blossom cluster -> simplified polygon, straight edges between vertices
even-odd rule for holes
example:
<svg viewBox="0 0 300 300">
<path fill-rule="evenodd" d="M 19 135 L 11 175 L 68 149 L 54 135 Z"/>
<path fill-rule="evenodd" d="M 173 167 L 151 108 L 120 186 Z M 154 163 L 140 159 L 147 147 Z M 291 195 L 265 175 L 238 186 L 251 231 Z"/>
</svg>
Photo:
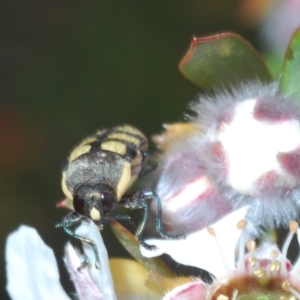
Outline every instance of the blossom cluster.
<svg viewBox="0 0 300 300">
<path fill-rule="evenodd" d="M 199 297 L 191 297 L 196 286 L 182 286 L 167 294 L 166 299 L 193 299 L 245 299 L 242 297 L 274 297 L 280 299 L 300 298 L 299 289 L 299 261 L 292 267 L 287 258 L 287 252 L 292 235 L 297 232 L 299 237 L 298 223 L 300 208 L 300 171 L 300 107 L 295 97 L 282 94 L 277 84 L 263 84 L 252 81 L 228 92 L 221 91 L 211 96 L 205 96 L 190 105 L 197 115 L 190 118 L 189 130 L 179 130 L 176 125 L 168 125 L 161 135 L 155 136 L 154 140 L 162 151 L 156 158 L 164 162 L 157 171 L 156 189 L 163 198 L 164 223 L 168 229 L 174 232 L 181 230 L 188 235 L 186 241 L 167 241 L 152 239 L 148 242 L 157 246 L 159 250 L 155 253 L 141 249 L 143 255 L 151 257 L 166 253 L 179 263 L 205 269 L 217 277 L 209 288 L 199 285 Z M 262 234 L 266 231 L 271 231 L 280 226 L 290 227 L 290 233 L 281 253 L 275 244 L 263 242 Z M 244 248 L 248 240 L 254 244 L 253 238 L 262 242 L 256 249 L 252 246 L 245 255 Z M 236 224 L 240 224 L 239 219 L 245 221 L 242 233 L 237 231 Z M 235 219 L 235 214 L 246 208 L 247 212 Z M 215 236 L 215 241 L 207 239 L 209 234 Z M 239 248 L 238 260 L 235 255 L 235 248 Z M 172 184 L 177 187 L 171 189 Z"/>
<path fill-rule="evenodd" d="M 248 227 L 255 233 L 258 227 L 272 228 L 279 225 L 288 226 L 291 219 L 297 219 L 300 208 L 300 167 L 299 163 L 300 151 L 300 107 L 292 96 L 281 95 L 276 84 L 264 85 L 258 82 L 244 84 L 230 92 L 226 91 L 221 91 L 212 96 L 202 96 L 199 101 L 192 103 L 191 107 L 196 113 L 196 117 L 191 117 L 192 129 L 182 132 L 172 126 L 168 126 L 163 134 L 154 138 L 163 151 L 156 159 L 163 162 L 157 171 L 157 181 L 156 190 L 163 200 L 164 223 L 171 232 L 178 232 L 182 230 L 187 233 L 202 229 L 228 213 L 242 206 L 249 205 L 250 209 L 247 219 L 250 223 Z"/>
<path fill-rule="evenodd" d="M 176 277 L 169 278 L 134 261 L 109 260 L 100 234 L 95 224 L 83 222 L 76 231 L 78 235 L 93 240 L 98 248 L 101 264 L 100 268 L 96 268 L 95 257 L 90 245 L 83 244 L 84 256 L 69 244 L 66 247 L 65 263 L 76 290 L 76 299 L 160 299 L 168 300 L 193 299 L 300 299 L 300 259 L 293 266 L 286 256 L 294 233 L 300 238 L 300 231 L 296 220 L 300 210 L 300 109 L 294 98 L 280 93 L 277 84 L 264 84 L 253 82 L 227 92 L 218 92 L 213 96 L 203 96 L 190 106 L 196 113 L 187 123 L 168 125 L 164 133 L 153 138 L 161 151 L 156 158 L 161 163 L 151 179 L 158 193 L 162 197 L 163 223 L 169 231 L 184 233 L 187 238 L 179 240 L 150 239 L 146 242 L 157 247 L 155 251 L 140 247 L 141 255 L 149 258 L 166 253 L 178 263 L 206 270 L 214 276 L 213 284 L 206 283 L 199 278 Z M 71 299 L 60 285 L 58 270 L 52 250 L 44 244 L 34 229 L 23 227 L 8 237 L 6 252 L 8 284 L 7 289 L 12 299 Z M 281 225 L 289 228 L 289 233 L 281 252 L 274 242 L 263 241 L 260 234 Z M 83 260 L 89 263 L 84 267 L 80 267 Z M 257 246 L 254 240 L 262 241 Z"/>
</svg>

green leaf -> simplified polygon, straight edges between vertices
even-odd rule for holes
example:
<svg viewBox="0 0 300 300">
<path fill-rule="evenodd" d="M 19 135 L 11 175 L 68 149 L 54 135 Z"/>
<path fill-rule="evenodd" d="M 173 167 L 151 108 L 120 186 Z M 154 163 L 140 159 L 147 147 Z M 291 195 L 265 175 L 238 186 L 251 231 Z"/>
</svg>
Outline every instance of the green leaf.
<svg viewBox="0 0 300 300">
<path fill-rule="evenodd" d="M 291 40 L 291 41 L 287 49 L 284 61 L 281 80 L 280 82 L 281 90 L 286 93 L 295 95 L 300 96 L 300 39 L 300 27 L 295 33 Z"/>
<path fill-rule="evenodd" d="M 153 271 L 165 277 L 177 277 L 174 273 L 161 259 L 157 257 L 153 258 L 147 258 L 143 256 L 140 251 L 140 245 L 135 238 L 133 234 L 132 234 L 118 222 L 112 219 L 111 218 L 110 223 L 112 230 L 117 238 L 120 242 L 131 255 L 149 271 Z"/>
<path fill-rule="evenodd" d="M 228 32 L 200 38 L 195 37 L 193 38 L 189 49 L 179 65 L 179 69 L 186 78 L 198 86 L 207 89 L 229 87 L 242 81 L 255 80 L 259 79 L 264 82 L 272 81 L 272 77 L 266 65 L 261 57 L 250 44 L 250 43 L 237 34 Z"/>
</svg>

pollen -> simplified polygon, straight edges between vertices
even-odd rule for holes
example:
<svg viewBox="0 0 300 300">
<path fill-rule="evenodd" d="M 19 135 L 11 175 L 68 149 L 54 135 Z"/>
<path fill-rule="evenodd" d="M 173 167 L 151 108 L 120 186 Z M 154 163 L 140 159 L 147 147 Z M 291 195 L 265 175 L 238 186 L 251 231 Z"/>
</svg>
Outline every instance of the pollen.
<svg viewBox="0 0 300 300">
<path fill-rule="evenodd" d="M 216 237 L 216 233 L 214 229 L 211 227 L 207 227 L 207 229 L 208 233 L 214 237 Z"/>
<path fill-rule="evenodd" d="M 299 224 L 295 221 L 291 221 L 290 224 L 289 228 L 291 232 L 291 233 L 295 234 L 297 231 L 299 227 Z"/>
<path fill-rule="evenodd" d="M 258 260 L 254 257 L 250 257 L 249 260 L 249 264 L 252 268 L 257 267 L 258 263 Z"/>
<path fill-rule="evenodd" d="M 279 255 L 279 251 L 277 250 L 273 250 L 270 252 L 270 256 L 274 259 L 276 259 Z"/>
<path fill-rule="evenodd" d="M 278 261 L 274 261 L 274 263 L 273 261 L 270 267 L 270 271 L 273 272 L 279 272 L 280 268 L 280 263 Z"/>
<path fill-rule="evenodd" d="M 241 230 L 245 228 L 247 225 L 247 221 L 244 219 L 240 220 L 237 224 L 237 228 Z"/>
<path fill-rule="evenodd" d="M 254 274 L 259 278 L 261 278 L 266 275 L 266 273 L 264 269 L 260 268 L 255 270 L 254 269 Z"/>
<path fill-rule="evenodd" d="M 251 240 L 247 242 L 247 248 L 249 252 L 250 253 L 251 253 L 255 250 L 256 246 L 256 242 L 253 240 Z"/>
<path fill-rule="evenodd" d="M 282 287 L 285 291 L 289 292 L 290 291 L 291 283 L 287 280 L 282 283 Z"/>
</svg>

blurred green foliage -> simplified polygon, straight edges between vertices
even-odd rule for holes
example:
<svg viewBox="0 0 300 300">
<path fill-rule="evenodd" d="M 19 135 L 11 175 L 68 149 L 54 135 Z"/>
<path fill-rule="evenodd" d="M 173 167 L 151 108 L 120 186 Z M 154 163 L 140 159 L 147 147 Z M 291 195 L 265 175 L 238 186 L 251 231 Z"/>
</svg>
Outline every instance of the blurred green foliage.
<svg viewBox="0 0 300 300">
<path fill-rule="evenodd" d="M 186 78 L 201 88 L 210 89 L 220 89 L 224 88 L 229 89 L 233 86 L 249 80 L 260 80 L 263 82 L 271 82 L 273 79 L 263 59 L 252 46 L 249 42 L 236 33 L 228 32 L 200 38 L 193 38 L 189 49 L 179 65 L 179 69 Z"/>
<path fill-rule="evenodd" d="M 289 94 L 295 94 L 299 99 L 300 93 L 300 88 L 299 84 L 300 80 L 300 28 L 295 33 L 287 49 L 284 61 L 283 66 L 282 74 L 280 83 L 281 85 L 281 89 L 285 92 Z"/>
<path fill-rule="evenodd" d="M 228 30 L 237 31 L 257 46 L 255 29 L 240 28 L 235 21 L 235 10 L 238 0 L 163 0 L 142 1 L 124 0 L 81 1 L 77 0 L 28 1 L 5 0 L 0 2 L 0 138 L 1 142 L 0 155 L 0 199 L 1 225 L 0 229 L 2 266 L 4 266 L 4 245 L 6 236 L 21 224 L 27 224 L 36 227 L 44 240 L 55 250 L 65 286 L 72 290 L 62 263 L 63 248 L 68 238 L 62 231 L 54 228 L 54 224 L 60 221 L 66 213 L 55 208 L 55 203 L 63 197 L 60 187 L 60 163 L 83 137 L 92 133 L 97 129 L 125 122 L 137 126 L 149 136 L 160 131 L 162 123 L 180 120 L 188 102 L 196 97 L 198 90 L 179 73 L 177 66 L 187 48 L 193 35 L 201 36 L 213 32 Z M 103 235 L 111 256 L 124 256 L 126 252 L 107 228 Z M 5 299 L 5 271 L 2 267 L 0 299 Z"/>
</svg>

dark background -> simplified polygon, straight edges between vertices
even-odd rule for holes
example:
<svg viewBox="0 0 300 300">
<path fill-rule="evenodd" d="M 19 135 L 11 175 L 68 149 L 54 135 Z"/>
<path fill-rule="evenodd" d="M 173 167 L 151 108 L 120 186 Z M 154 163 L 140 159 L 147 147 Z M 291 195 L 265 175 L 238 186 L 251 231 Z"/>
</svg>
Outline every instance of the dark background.
<svg viewBox="0 0 300 300">
<path fill-rule="evenodd" d="M 150 0 L 116 0 L 80 1 L 76 0 L 26 1 L 7 0 L 0 3 L 0 161 L 1 265 L 5 266 L 4 257 L 4 247 L 6 236 L 21 224 L 26 224 L 37 228 L 44 241 L 54 249 L 58 259 L 65 287 L 70 291 L 72 287 L 66 279 L 66 273 L 62 264 L 63 246 L 69 238 L 59 229 L 53 227 L 67 212 L 55 208 L 55 203 L 64 197 L 60 187 L 60 163 L 80 140 L 97 129 L 126 122 L 137 126 L 149 136 L 160 131 L 163 122 L 174 122 L 180 120 L 188 102 L 196 97 L 199 90 L 182 77 L 177 68 L 178 63 L 188 48 L 192 35 L 204 35 L 212 32 L 229 30 L 239 32 L 258 47 L 256 29 L 248 25 L 241 25 L 237 18 L 241 1 L 225 0 Z M 117 244 L 108 229 L 103 235 L 111 256 L 125 255 L 125 251 Z M 1 288 L 0 299 L 6 299 L 4 266 L 0 273 Z"/>
</svg>

